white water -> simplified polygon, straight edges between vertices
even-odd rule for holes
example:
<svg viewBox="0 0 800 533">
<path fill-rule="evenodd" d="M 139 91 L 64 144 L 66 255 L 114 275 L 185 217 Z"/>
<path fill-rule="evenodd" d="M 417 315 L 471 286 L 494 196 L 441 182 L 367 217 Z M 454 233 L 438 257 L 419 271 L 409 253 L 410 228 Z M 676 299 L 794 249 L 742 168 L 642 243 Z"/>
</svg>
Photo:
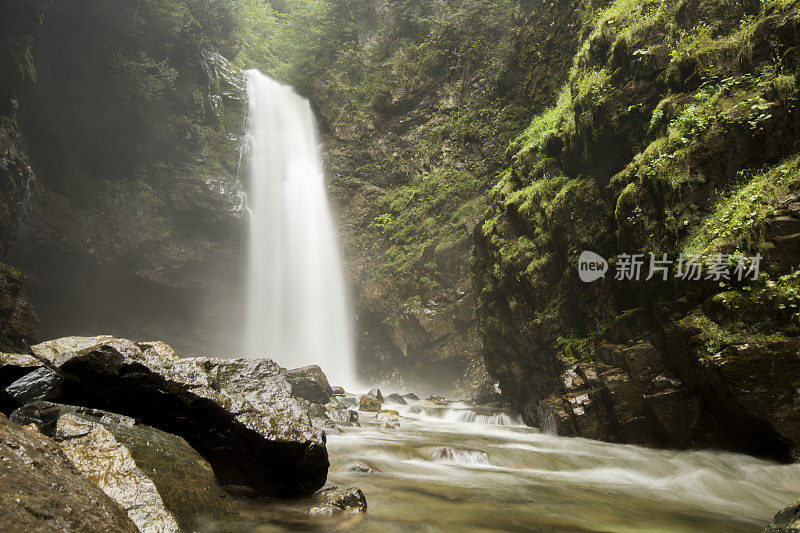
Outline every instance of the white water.
<svg viewBox="0 0 800 533">
<path fill-rule="evenodd" d="M 320 150 L 313 113 L 308 102 L 292 90 L 256 70 L 248 70 L 246 75 L 249 104 L 247 149 L 249 178 L 247 202 L 249 221 L 249 248 L 245 350 L 248 357 L 268 357 L 289 368 L 315 364 L 320 366 L 334 385 L 352 386 L 354 382 L 352 334 L 343 273 L 332 220 L 326 195 Z"/>
</svg>

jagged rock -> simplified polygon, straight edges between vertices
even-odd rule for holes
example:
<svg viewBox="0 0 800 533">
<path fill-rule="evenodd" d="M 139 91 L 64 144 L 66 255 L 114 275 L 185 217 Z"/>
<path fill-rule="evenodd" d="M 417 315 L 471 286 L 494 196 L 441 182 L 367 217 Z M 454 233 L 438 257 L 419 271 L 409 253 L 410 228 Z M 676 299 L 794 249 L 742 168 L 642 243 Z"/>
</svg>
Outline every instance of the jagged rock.
<svg viewBox="0 0 800 533">
<path fill-rule="evenodd" d="M 404 398 L 397 393 L 392 393 L 387 396 L 387 399 L 394 403 L 400 404 L 403 405 L 407 405 L 407 403 Z"/>
<path fill-rule="evenodd" d="M 19 271 L 6 265 L 0 264 L 0 351 L 25 351 L 36 339 L 39 320 L 28 297 L 22 288 L 23 276 Z M 0 243 L 1 248 L 5 243 Z"/>
<path fill-rule="evenodd" d="M 359 461 L 352 464 L 347 467 L 347 471 L 354 472 L 371 474 L 381 472 L 377 468 L 367 463 Z"/>
<path fill-rule="evenodd" d="M 43 435 L 20 427 L 0 413 L 0 525 L 0 529 L 7 531 L 29 532 L 124 533 L 135 533 L 139 531 L 122 508 L 93 483 L 78 472 L 57 444 Z"/>
<path fill-rule="evenodd" d="M 26 405 L 13 413 L 11 419 L 20 424 L 35 423 L 42 432 L 56 441 L 73 464 L 84 476 L 96 483 L 110 497 L 124 508 L 133 522 L 143 533 L 190 531 L 201 521 L 210 520 L 232 521 L 238 519 L 238 512 L 232 498 L 219 487 L 209 464 L 182 438 L 136 422 L 132 418 L 105 411 L 56 404 L 41 401 Z"/>
<path fill-rule="evenodd" d="M 797 499 L 788 506 L 777 513 L 773 519 L 772 523 L 764 530 L 764 533 L 793 533 L 800 532 L 800 499 Z"/>
<path fill-rule="evenodd" d="M 28 355 L 7 353 L 0 353 L 0 411 L 8 414 L 18 405 L 14 399 L 8 396 L 4 389 L 10 384 L 29 373 L 35 369 L 43 366 L 42 362 L 36 358 Z"/>
<path fill-rule="evenodd" d="M 413 392 L 409 392 L 411 393 L 404 394 L 402 397 L 406 399 L 417 400 L 419 400 L 419 396 L 418 398 Z"/>
<path fill-rule="evenodd" d="M 24 405 L 39 400 L 54 400 L 58 399 L 61 393 L 62 378 L 47 368 L 41 367 L 15 381 L 5 388 L 5 393 L 19 405 Z"/>
<path fill-rule="evenodd" d="M 349 396 L 340 396 L 335 400 L 340 404 L 345 407 L 356 407 L 360 404 L 357 398 Z"/>
<path fill-rule="evenodd" d="M 324 484 L 327 474 L 328 462 L 324 433 L 313 427 L 307 413 L 292 395 L 290 385 L 275 362 L 264 359 L 224 359 L 202 358 L 170 359 L 150 350 L 144 351 L 133 342 L 121 339 L 95 341 L 83 349 L 58 353 L 71 342 L 50 342 L 48 350 L 38 349 L 39 354 L 46 354 L 48 365 L 64 379 L 62 401 L 70 404 L 95 406 L 136 418 L 149 425 L 184 437 L 212 466 L 220 483 L 251 486 L 257 494 L 286 496 L 309 494 Z"/>
<path fill-rule="evenodd" d="M 440 396 L 430 395 L 427 400 L 437 405 L 446 405 L 450 402 L 444 398 Z"/>
<path fill-rule="evenodd" d="M 332 396 L 344 396 L 346 393 L 344 388 L 339 386 L 333 386 L 331 387 L 332 391 Z"/>
<path fill-rule="evenodd" d="M 399 412 L 395 410 L 381 410 L 376 414 L 375 418 L 376 420 L 392 422 L 398 421 L 400 418 Z"/>
<path fill-rule="evenodd" d="M 107 342 L 115 340 L 115 337 L 108 335 L 100 335 L 92 337 L 82 337 L 78 336 L 64 337 L 45 341 L 30 347 L 30 352 L 43 361 L 47 361 L 52 362 L 58 355 L 69 352 L 73 352 L 100 346 Z M 157 353 L 152 355 L 161 355 Z"/>
<path fill-rule="evenodd" d="M 364 395 L 360 397 L 359 406 L 359 411 L 368 412 L 377 412 L 381 410 L 381 401 L 374 397 L 369 395 Z"/>
<path fill-rule="evenodd" d="M 380 427 L 382 429 L 389 430 L 393 430 L 397 428 L 397 426 L 388 422 L 384 422 Z"/>
<path fill-rule="evenodd" d="M 375 398 L 382 403 L 384 402 L 384 398 L 379 388 L 373 388 L 366 394 L 371 397 Z"/>
<path fill-rule="evenodd" d="M 315 494 L 313 497 L 314 506 L 310 509 L 309 513 L 313 515 L 330 516 L 343 513 L 358 514 L 367 512 L 367 501 L 362 491 L 355 487 L 350 487 L 342 489 L 334 486 L 323 490 Z"/>
<path fill-rule="evenodd" d="M 333 390 L 329 384 L 327 378 L 319 366 L 314 365 L 304 367 L 285 371 L 284 374 L 291 385 L 293 394 L 297 397 L 301 398 L 313 403 L 322 404 L 328 403 L 333 395 Z"/>
</svg>

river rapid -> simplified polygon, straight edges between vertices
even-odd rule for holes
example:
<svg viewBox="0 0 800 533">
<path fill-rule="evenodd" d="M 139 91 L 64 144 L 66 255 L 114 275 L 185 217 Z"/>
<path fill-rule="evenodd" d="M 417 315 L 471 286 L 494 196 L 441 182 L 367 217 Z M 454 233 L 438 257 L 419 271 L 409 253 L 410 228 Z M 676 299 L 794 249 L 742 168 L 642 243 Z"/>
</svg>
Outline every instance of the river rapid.
<svg viewBox="0 0 800 533">
<path fill-rule="evenodd" d="M 243 517 L 254 525 L 252 531 L 312 530 L 393 531 L 471 531 L 734 532 L 760 532 L 776 513 L 800 494 L 800 465 L 783 465 L 743 455 L 712 451 L 670 451 L 548 435 L 526 426 L 511 413 L 502 410 L 477 408 L 457 401 L 442 407 L 427 401 L 408 401 L 408 405 L 384 404 L 384 408 L 398 410 L 400 419 L 386 423 L 386 414 L 360 413 L 361 427 L 344 427 L 341 433 L 328 432 L 328 447 L 331 463 L 327 485 L 358 486 L 366 495 L 369 509 L 365 515 L 325 519 L 305 519 L 296 503 L 239 501 Z"/>
</svg>

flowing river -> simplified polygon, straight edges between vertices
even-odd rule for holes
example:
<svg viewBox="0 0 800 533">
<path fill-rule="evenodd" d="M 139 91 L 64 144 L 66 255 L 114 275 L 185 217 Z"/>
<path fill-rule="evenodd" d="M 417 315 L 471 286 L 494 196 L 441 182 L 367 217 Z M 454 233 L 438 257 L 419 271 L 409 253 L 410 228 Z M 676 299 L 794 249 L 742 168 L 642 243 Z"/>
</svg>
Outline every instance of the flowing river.
<svg viewBox="0 0 800 533">
<path fill-rule="evenodd" d="M 385 409 L 397 409 L 401 417 L 393 429 L 384 428 L 385 420 L 376 420 L 375 413 L 359 413 L 362 427 L 342 428 L 343 433 L 328 432 L 328 446 L 331 462 L 328 484 L 360 487 L 366 495 L 369 508 L 365 515 L 331 519 L 307 519 L 291 504 L 240 502 L 244 518 L 259 523 L 255 531 L 305 530 L 400 531 L 474 531 L 733 532 L 760 532 L 779 509 L 789 504 L 800 492 L 800 465 L 783 465 L 742 455 L 708 451 L 669 451 L 547 435 L 524 425 L 511 413 L 471 407 L 458 401 L 443 407 L 424 401 L 408 401 L 408 405 L 384 404 Z M 356 462 L 372 468 L 373 473 L 352 471 Z"/>
</svg>

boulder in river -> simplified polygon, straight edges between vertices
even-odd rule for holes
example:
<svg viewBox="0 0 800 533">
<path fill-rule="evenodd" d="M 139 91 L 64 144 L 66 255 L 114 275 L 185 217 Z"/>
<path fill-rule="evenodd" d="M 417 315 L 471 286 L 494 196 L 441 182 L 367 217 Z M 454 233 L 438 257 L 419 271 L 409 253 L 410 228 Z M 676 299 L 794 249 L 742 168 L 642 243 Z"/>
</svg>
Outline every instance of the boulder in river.
<svg viewBox="0 0 800 533">
<path fill-rule="evenodd" d="M 234 501 L 217 483 L 211 466 L 182 438 L 139 423 L 132 418 L 105 411 L 39 401 L 23 407 L 13 412 L 11 419 L 20 424 L 34 424 L 57 442 L 78 471 L 96 484 L 110 497 L 124 508 L 130 518 L 143 533 L 191 531 L 206 520 L 234 521 L 238 519 L 238 512 Z"/>
<path fill-rule="evenodd" d="M 48 366 L 63 377 L 62 402 L 102 408 L 141 420 L 145 424 L 184 437 L 211 465 L 221 485 L 248 485 L 259 495 L 297 496 L 311 494 L 325 483 L 329 466 L 324 433 L 313 427 L 307 413 L 293 396 L 289 382 L 275 363 L 266 359 L 171 358 L 127 340 L 103 338 L 79 350 L 62 352 L 62 346 L 73 344 L 54 340 L 45 347 L 39 346 L 35 352 L 46 357 Z"/>
<path fill-rule="evenodd" d="M 408 393 L 401 396 L 405 399 L 415 400 L 419 400 L 419 397 L 412 392 Z"/>
<path fill-rule="evenodd" d="M 357 461 L 347 467 L 347 471 L 352 472 L 371 474 L 381 472 L 377 468 L 365 462 Z"/>
<path fill-rule="evenodd" d="M 437 405 L 446 405 L 450 402 L 444 398 L 440 396 L 431 395 L 427 400 Z"/>
<path fill-rule="evenodd" d="M 382 403 L 384 402 L 384 398 L 379 388 L 372 388 L 367 394 L 367 395 L 375 398 Z"/>
<path fill-rule="evenodd" d="M 391 422 L 398 421 L 400 418 L 399 412 L 396 410 L 392 410 L 386 409 L 378 412 L 375 416 L 376 420 L 387 421 Z"/>
<path fill-rule="evenodd" d="M 344 396 L 346 393 L 344 388 L 340 386 L 333 386 L 331 387 L 332 391 L 332 396 Z"/>
<path fill-rule="evenodd" d="M 337 403 L 330 403 L 325 405 L 327 417 L 334 422 L 349 426 L 358 425 L 359 417 L 357 411 L 352 410 Z"/>
<path fill-rule="evenodd" d="M 433 455 L 433 461 L 440 461 L 453 462 L 465 464 L 489 464 L 488 456 L 485 452 L 477 450 L 467 450 L 455 449 L 448 447 L 444 447 L 435 451 Z"/>
<path fill-rule="evenodd" d="M 79 473 L 57 444 L 40 433 L 23 428 L 0 414 L 0 525 L 4 531 L 32 532 L 37 531 L 67 531 L 85 533 L 113 532 L 118 533 L 138 533 L 137 528 L 123 509 L 91 481 Z"/>
<path fill-rule="evenodd" d="M 325 489 L 316 493 L 313 497 L 314 506 L 310 509 L 309 513 L 313 515 L 324 516 L 331 516 L 344 513 L 355 514 L 365 513 L 367 510 L 367 501 L 362 491 L 356 487 L 340 488 L 334 486 Z"/>
<path fill-rule="evenodd" d="M 366 412 L 377 412 L 381 410 L 381 401 L 374 397 L 370 395 L 364 395 L 360 397 L 359 406 L 359 411 Z"/>
<path fill-rule="evenodd" d="M 316 404 L 324 404 L 328 403 L 333 395 L 333 390 L 328 381 L 326 376 L 319 366 L 315 365 L 308 366 L 285 371 L 284 374 L 292 388 L 292 393 L 297 397 Z"/>
<path fill-rule="evenodd" d="M 392 393 L 387 396 L 387 399 L 392 402 L 395 403 L 402 405 L 407 405 L 407 403 L 404 398 L 397 393 Z"/>
<path fill-rule="evenodd" d="M 788 506 L 777 513 L 772 522 L 764 531 L 764 533 L 795 533 L 800 532 L 800 499 L 797 499 Z"/>
</svg>

